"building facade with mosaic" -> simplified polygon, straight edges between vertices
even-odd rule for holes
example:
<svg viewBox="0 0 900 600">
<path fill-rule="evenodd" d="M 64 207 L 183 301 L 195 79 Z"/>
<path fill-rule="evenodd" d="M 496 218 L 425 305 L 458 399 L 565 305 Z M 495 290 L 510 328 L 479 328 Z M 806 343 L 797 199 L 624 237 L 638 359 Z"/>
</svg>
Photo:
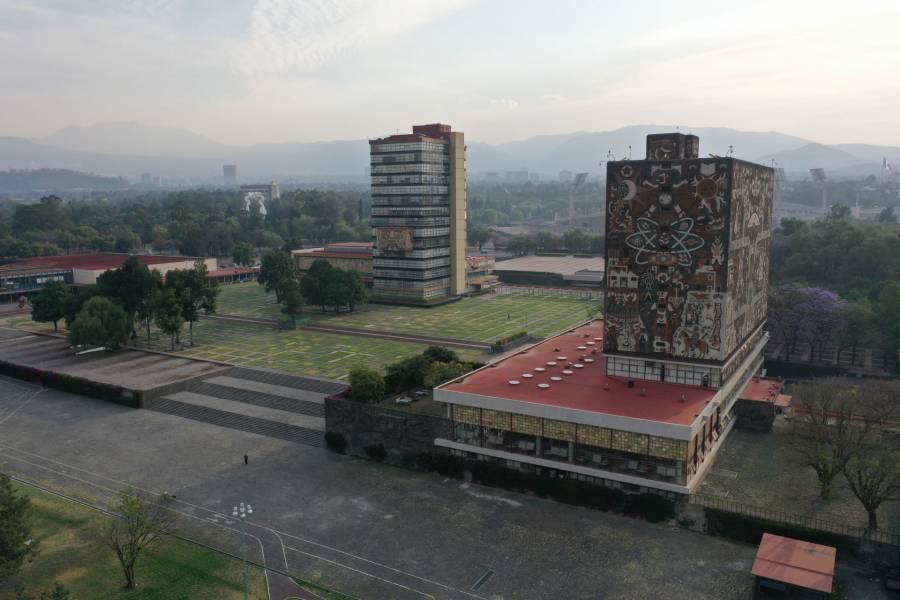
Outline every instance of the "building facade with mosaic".
<svg viewBox="0 0 900 600">
<path fill-rule="evenodd" d="M 450 439 L 436 439 L 435 444 L 463 456 L 502 461 L 509 467 L 587 480 L 628 490 L 688 494 L 700 484 L 722 442 L 736 422 L 735 405 L 749 387 L 764 385 L 780 391 L 782 382 L 758 377 L 764 347 L 774 170 L 728 157 L 699 158 L 699 139 L 678 133 L 647 136 L 647 159 L 608 163 L 606 252 L 607 286 L 604 320 L 590 322 L 436 388 L 434 398 L 447 404 L 453 432 Z"/>
</svg>

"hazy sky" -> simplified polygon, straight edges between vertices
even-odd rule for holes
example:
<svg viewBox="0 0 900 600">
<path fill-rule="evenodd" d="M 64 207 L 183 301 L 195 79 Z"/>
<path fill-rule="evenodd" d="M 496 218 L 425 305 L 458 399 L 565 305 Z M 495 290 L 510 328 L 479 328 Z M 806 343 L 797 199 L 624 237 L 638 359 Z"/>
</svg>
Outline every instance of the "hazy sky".
<svg viewBox="0 0 900 600">
<path fill-rule="evenodd" d="M 418 122 L 445 121 L 478 141 L 499 142 L 545 133 L 613 129 L 624 125 L 658 123 L 781 131 L 827 143 L 858 142 L 900 145 L 900 1 L 734 2 L 471 0 L 0 0 L 0 135 L 39 137 L 65 125 L 125 120 L 187 128 L 228 144 L 375 137 Z"/>
</svg>

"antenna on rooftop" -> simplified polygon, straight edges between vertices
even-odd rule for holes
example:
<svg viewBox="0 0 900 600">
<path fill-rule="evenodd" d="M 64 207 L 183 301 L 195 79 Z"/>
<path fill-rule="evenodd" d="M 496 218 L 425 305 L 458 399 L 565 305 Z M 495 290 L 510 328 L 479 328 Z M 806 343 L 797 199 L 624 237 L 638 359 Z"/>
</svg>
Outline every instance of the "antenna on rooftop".
<svg viewBox="0 0 900 600">
<path fill-rule="evenodd" d="M 728 157 L 732 157 L 733 155 L 734 150 L 733 149 L 733 145 L 729 145 L 728 151 L 726 155 Z"/>
<path fill-rule="evenodd" d="M 632 154 L 632 146 L 630 145 L 628 145 L 628 160 L 631 160 Z"/>
</svg>

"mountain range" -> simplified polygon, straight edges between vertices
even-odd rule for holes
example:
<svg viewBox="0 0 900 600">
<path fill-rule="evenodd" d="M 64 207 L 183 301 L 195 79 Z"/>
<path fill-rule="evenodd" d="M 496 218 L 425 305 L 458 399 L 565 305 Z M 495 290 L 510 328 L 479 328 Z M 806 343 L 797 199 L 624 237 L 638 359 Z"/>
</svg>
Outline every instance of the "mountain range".
<svg viewBox="0 0 900 600">
<path fill-rule="evenodd" d="M 368 145 L 366 140 L 295 142 L 241 146 L 226 145 L 187 130 L 128 122 L 113 122 L 81 127 L 66 127 L 42 139 L 0 137 L 0 170 L 49 168 L 68 169 L 138 180 L 142 172 L 157 175 L 168 181 L 199 184 L 221 183 L 221 164 L 237 164 L 239 181 L 249 182 L 273 179 L 284 181 L 365 181 L 365 170 L 368 165 Z M 517 141 L 495 144 L 477 142 L 469 132 L 467 144 L 467 168 L 474 179 L 487 172 L 527 170 L 552 178 L 561 170 L 599 172 L 603 161 L 628 157 L 643 158 L 645 135 L 677 129 L 668 125 L 633 125 L 610 131 L 535 136 Z M 765 164 L 775 164 L 796 177 L 804 177 L 809 168 L 823 167 L 832 178 L 856 177 L 880 173 L 883 156 L 900 172 L 900 147 L 857 144 L 824 145 L 807 139 L 775 132 L 749 132 L 721 127 L 680 128 L 681 132 L 699 135 L 702 157 L 708 154 L 729 155 Z"/>
</svg>

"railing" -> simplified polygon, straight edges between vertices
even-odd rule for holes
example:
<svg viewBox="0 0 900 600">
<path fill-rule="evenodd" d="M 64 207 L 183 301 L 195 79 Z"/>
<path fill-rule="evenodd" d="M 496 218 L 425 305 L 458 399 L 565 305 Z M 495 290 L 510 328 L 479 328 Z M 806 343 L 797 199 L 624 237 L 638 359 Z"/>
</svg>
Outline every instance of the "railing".
<svg viewBox="0 0 900 600">
<path fill-rule="evenodd" d="M 781 524 L 792 525 L 815 531 L 824 532 L 841 535 L 861 540 L 872 541 L 900 547 L 900 532 L 878 530 L 869 531 L 865 528 L 826 520 L 749 505 L 722 498 L 692 493 L 689 497 L 689 502 L 695 505 Z"/>
</svg>

